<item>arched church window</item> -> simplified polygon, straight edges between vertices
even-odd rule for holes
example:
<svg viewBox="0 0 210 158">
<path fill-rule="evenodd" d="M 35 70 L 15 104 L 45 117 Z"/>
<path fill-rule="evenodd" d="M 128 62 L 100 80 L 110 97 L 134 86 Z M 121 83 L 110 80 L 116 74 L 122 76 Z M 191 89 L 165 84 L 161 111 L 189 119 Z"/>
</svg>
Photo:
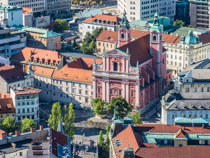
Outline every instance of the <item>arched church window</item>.
<svg viewBox="0 0 210 158">
<path fill-rule="evenodd" d="M 122 33 L 121 36 L 121 38 L 124 38 L 124 33 Z"/>
<path fill-rule="evenodd" d="M 118 71 L 118 65 L 116 61 L 114 64 L 114 71 Z"/>
<path fill-rule="evenodd" d="M 153 39 L 153 41 L 156 41 L 156 36 L 154 34 Z"/>
<path fill-rule="evenodd" d="M 135 104 L 134 103 L 133 99 L 131 99 L 131 105 Z"/>
</svg>

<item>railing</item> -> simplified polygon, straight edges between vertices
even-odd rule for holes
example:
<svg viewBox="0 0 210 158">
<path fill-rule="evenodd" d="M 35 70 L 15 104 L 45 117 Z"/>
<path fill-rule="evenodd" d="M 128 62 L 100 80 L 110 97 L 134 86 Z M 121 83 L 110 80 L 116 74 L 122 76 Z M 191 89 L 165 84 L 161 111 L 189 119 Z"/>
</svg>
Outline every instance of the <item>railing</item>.
<svg viewBox="0 0 210 158">
<path fill-rule="evenodd" d="M 17 37 L 12 37 L 8 38 L 0 39 L 0 44 L 5 44 L 11 42 L 19 41 L 20 40 L 20 36 L 15 36 Z"/>
</svg>

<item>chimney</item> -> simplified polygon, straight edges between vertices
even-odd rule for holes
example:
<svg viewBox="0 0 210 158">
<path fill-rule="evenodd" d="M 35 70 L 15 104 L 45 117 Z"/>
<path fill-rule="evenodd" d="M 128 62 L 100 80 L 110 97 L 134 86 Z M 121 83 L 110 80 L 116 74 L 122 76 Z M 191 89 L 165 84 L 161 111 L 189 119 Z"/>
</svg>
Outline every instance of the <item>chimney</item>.
<svg viewBox="0 0 210 158">
<path fill-rule="evenodd" d="M 0 94 L 0 100 L 1 98 L 1 92 Z"/>
<path fill-rule="evenodd" d="M 15 131 L 15 135 L 18 136 L 22 133 L 21 132 L 19 129 Z"/>
<path fill-rule="evenodd" d="M 7 138 L 7 133 L 5 132 L 6 133 L 1 133 L 0 136 L 1 139 L 3 139 Z"/>
<path fill-rule="evenodd" d="M 43 130 L 43 125 L 40 125 L 39 128 L 41 130 Z"/>
<path fill-rule="evenodd" d="M 16 144 L 15 143 L 11 143 L 12 147 L 15 148 L 16 148 Z"/>
<path fill-rule="evenodd" d="M 34 126 L 30 128 L 30 131 L 31 133 L 36 131 L 36 127 Z"/>
<path fill-rule="evenodd" d="M 4 95 L 4 98 L 6 98 L 6 95 Z"/>
</svg>

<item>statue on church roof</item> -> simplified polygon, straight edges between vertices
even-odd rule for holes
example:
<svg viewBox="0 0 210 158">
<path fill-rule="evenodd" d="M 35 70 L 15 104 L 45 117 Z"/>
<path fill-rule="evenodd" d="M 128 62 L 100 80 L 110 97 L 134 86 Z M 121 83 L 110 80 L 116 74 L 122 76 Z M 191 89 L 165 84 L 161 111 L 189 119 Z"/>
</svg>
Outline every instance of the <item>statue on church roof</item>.
<svg viewBox="0 0 210 158">
<path fill-rule="evenodd" d="M 128 30 L 130 27 L 129 23 L 126 16 L 126 12 L 124 10 L 123 15 L 123 17 L 121 22 L 120 23 L 120 28 L 123 28 Z"/>
</svg>

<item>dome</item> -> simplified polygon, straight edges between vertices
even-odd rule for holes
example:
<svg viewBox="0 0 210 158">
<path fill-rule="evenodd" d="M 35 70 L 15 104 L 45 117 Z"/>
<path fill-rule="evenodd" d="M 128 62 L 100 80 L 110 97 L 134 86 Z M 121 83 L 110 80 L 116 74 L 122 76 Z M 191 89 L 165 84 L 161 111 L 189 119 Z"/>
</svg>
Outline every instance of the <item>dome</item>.
<svg viewBox="0 0 210 158">
<path fill-rule="evenodd" d="M 185 40 L 185 44 L 191 45 L 189 44 L 195 44 L 199 43 L 199 42 L 195 36 L 194 37 L 193 32 L 191 29 L 188 33 L 188 34 Z"/>
</svg>

